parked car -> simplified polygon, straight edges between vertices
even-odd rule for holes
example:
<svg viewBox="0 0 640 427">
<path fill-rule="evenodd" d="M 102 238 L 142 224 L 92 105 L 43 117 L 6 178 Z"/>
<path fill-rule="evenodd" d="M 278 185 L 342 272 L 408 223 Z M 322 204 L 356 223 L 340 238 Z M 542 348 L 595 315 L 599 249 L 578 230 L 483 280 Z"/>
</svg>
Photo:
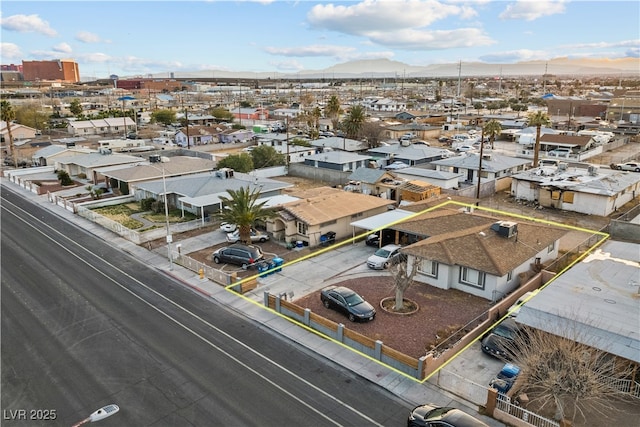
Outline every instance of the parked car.
<svg viewBox="0 0 640 427">
<path fill-rule="evenodd" d="M 557 148 L 559 149 L 552 150 L 547 152 L 547 156 L 554 157 L 564 158 L 568 158 L 571 153 L 571 150 L 569 149 Z"/>
<path fill-rule="evenodd" d="M 259 232 L 255 230 L 251 230 L 250 235 L 250 239 L 253 244 L 258 242 L 263 243 L 270 238 L 268 234 Z M 232 243 L 238 242 L 240 238 L 240 232 L 238 228 L 235 231 L 227 234 L 226 241 Z"/>
<path fill-rule="evenodd" d="M 489 427 L 487 424 L 456 408 L 448 407 L 439 407 L 432 404 L 426 404 L 415 407 L 409 415 L 407 423 L 408 427 Z"/>
<path fill-rule="evenodd" d="M 481 343 L 481 348 L 484 353 L 503 360 L 511 360 L 515 356 L 514 352 L 517 351 L 517 346 L 520 335 L 524 334 L 522 328 L 518 325 L 513 317 L 508 317 L 500 323 L 485 336 Z"/>
<path fill-rule="evenodd" d="M 264 255 L 259 247 L 252 245 L 246 245 L 237 243 L 235 244 L 220 248 L 213 253 L 212 256 L 213 261 L 217 264 L 224 263 L 228 263 L 238 265 L 245 269 L 249 268 L 264 259 Z"/>
<path fill-rule="evenodd" d="M 459 152 L 465 152 L 477 150 L 475 149 L 477 148 L 472 145 L 460 145 L 456 147 L 456 151 Z"/>
<path fill-rule="evenodd" d="M 418 145 L 430 146 L 430 143 L 426 141 L 422 140 L 416 140 L 411 142 L 413 143 L 411 144 Z"/>
<path fill-rule="evenodd" d="M 339 286 L 330 286 L 321 290 L 320 296 L 323 304 L 326 308 L 335 310 L 346 315 L 351 322 L 360 321 L 371 321 L 375 319 L 376 311 L 372 305 L 364 300 L 361 296 L 354 291 L 348 288 Z"/>
<path fill-rule="evenodd" d="M 495 389 L 501 393 L 507 393 L 511 388 L 515 382 L 520 372 L 520 368 L 512 363 L 506 363 L 498 374 L 490 381 L 489 386 Z"/>
<path fill-rule="evenodd" d="M 237 225 L 235 224 L 224 222 L 222 222 L 220 226 L 220 230 L 225 233 L 229 233 L 233 232 L 237 229 Z"/>
<path fill-rule="evenodd" d="M 379 249 L 372 255 L 367 259 L 367 267 L 374 269 L 385 269 L 389 267 L 392 263 L 398 261 L 401 255 L 400 253 L 401 245 L 390 244 L 384 246 Z"/>
<path fill-rule="evenodd" d="M 634 162 L 626 162 L 628 163 L 617 164 L 611 165 L 612 169 L 622 170 L 623 171 L 627 171 L 640 172 L 640 163 Z"/>
</svg>

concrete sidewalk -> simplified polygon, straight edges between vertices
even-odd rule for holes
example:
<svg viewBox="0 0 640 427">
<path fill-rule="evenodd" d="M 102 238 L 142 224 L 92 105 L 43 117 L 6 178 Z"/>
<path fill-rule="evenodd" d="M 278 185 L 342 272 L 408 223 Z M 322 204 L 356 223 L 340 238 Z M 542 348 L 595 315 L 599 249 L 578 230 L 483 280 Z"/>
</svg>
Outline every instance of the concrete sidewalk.
<svg viewBox="0 0 640 427">
<path fill-rule="evenodd" d="M 49 202 L 46 197 L 33 194 L 2 179 L 2 185 L 8 185 L 36 203 L 117 247 L 148 265 L 156 268 L 204 296 L 234 310 L 239 314 L 262 324 L 283 336 L 386 389 L 412 405 L 427 403 L 457 407 L 479 418 L 492 427 L 505 426 L 501 422 L 477 414 L 477 407 L 427 382 L 421 383 L 378 362 L 337 343 L 310 332 L 262 305 L 263 292 L 267 290 L 274 295 L 283 292 L 300 292 L 297 296 L 309 292 L 309 288 L 328 284 L 332 280 L 319 279 L 315 281 L 311 278 L 338 278 L 344 280 L 340 273 L 347 271 L 351 274 L 358 274 L 358 266 L 366 257 L 340 257 L 335 254 L 346 250 L 370 252 L 370 248 L 357 248 L 353 245 L 335 248 L 335 252 L 323 254 L 316 258 L 285 267 L 281 276 L 271 275 L 257 290 L 246 296 L 240 296 L 228 291 L 221 286 L 207 279 L 200 279 L 199 275 L 168 260 L 166 248 L 149 251 L 85 219 Z M 180 243 L 183 251 L 187 253 L 211 246 L 213 239 L 224 238 L 218 230 L 175 243 Z"/>
</svg>

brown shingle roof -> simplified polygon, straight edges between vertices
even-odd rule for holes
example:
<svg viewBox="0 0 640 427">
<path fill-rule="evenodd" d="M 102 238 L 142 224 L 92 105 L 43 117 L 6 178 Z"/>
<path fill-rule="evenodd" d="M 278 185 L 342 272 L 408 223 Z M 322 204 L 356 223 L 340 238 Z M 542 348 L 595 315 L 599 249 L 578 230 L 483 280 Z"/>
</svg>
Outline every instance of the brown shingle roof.
<svg viewBox="0 0 640 427">
<path fill-rule="evenodd" d="M 480 224 L 471 227 L 438 234 L 418 242 L 403 249 L 404 253 L 422 258 L 429 259 L 449 265 L 460 265 L 497 276 L 503 276 L 534 257 L 539 251 L 555 242 L 565 234 L 566 230 L 548 225 L 523 222 L 517 222 L 517 236 L 509 238 L 501 236 L 495 231 L 490 226 L 498 220 L 490 218 L 484 218 L 492 221 L 487 224 Z M 457 215 L 452 217 L 452 224 L 461 218 Z M 470 218 L 477 215 L 462 214 Z"/>
<path fill-rule="evenodd" d="M 283 209 L 290 214 L 310 225 L 315 225 L 369 211 L 378 208 L 394 204 L 394 201 L 372 196 L 328 188 L 336 191 L 318 191 L 319 194 L 314 196 L 308 196 L 300 200 L 281 205 Z M 310 194 L 314 193 L 313 191 L 307 192 L 302 193 Z M 292 195 L 298 196 L 299 193 L 294 192 Z"/>
</svg>

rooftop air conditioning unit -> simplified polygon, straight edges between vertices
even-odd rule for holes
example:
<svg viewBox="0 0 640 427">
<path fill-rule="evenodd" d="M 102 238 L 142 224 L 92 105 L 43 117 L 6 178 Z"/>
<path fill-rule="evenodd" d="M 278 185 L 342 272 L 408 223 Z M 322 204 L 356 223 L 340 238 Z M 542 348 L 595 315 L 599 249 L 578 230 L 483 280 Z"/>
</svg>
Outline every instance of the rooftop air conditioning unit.
<svg viewBox="0 0 640 427">
<path fill-rule="evenodd" d="M 517 235 L 517 223 L 509 221 L 500 221 L 492 224 L 491 229 L 494 231 L 500 236 L 507 238 L 513 237 Z"/>
<path fill-rule="evenodd" d="M 149 158 L 149 162 L 152 163 L 160 163 L 161 161 L 161 156 L 159 155 L 150 155 Z"/>
<path fill-rule="evenodd" d="M 559 171 L 566 171 L 568 167 L 568 164 L 565 162 L 560 162 L 557 167 Z"/>
<path fill-rule="evenodd" d="M 589 175 L 592 176 L 596 176 L 598 172 L 598 167 L 594 165 L 590 165 L 587 170 Z"/>
</svg>

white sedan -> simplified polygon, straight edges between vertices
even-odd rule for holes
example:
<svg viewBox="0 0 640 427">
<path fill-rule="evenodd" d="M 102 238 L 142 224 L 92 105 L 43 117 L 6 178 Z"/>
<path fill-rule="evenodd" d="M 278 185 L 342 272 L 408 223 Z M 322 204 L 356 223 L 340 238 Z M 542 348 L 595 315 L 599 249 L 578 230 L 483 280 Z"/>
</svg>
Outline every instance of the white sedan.
<svg viewBox="0 0 640 427">
<path fill-rule="evenodd" d="M 229 233 L 233 232 L 237 229 L 237 225 L 235 224 L 224 222 L 220 225 L 220 230 L 225 233 Z"/>
<path fill-rule="evenodd" d="M 262 233 L 255 230 L 251 230 L 250 239 L 252 243 L 258 242 L 262 243 L 266 241 L 270 238 L 268 234 Z M 239 229 L 235 231 L 227 234 L 226 241 L 230 243 L 235 243 L 239 241 L 240 237 Z"/>
</svg>

